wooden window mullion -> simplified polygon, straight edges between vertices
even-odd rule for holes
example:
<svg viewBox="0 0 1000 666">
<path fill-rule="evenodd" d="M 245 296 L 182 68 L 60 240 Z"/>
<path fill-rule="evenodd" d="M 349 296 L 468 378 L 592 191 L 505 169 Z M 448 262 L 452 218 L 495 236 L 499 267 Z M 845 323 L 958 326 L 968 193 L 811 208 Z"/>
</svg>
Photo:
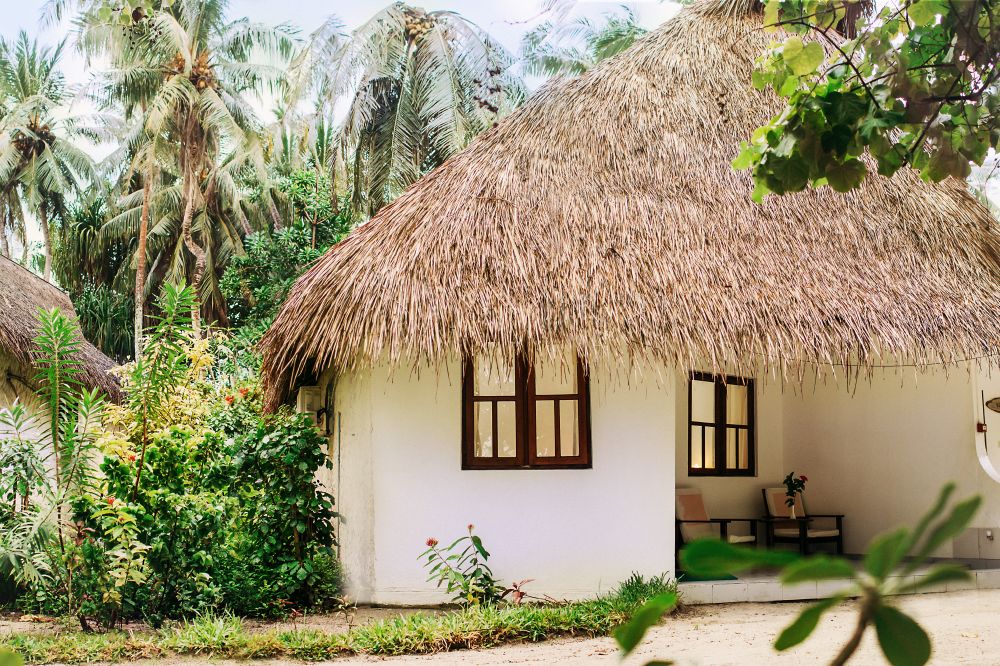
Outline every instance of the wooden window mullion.
<svg viewBox="0 0 1000 666">
<path fill-rule="evenodd" d="M 554 455 L 557 459 L 562 457 L 561 449 L 560 426 L 560 398 L 553 399 L 554 423 Z"/>
<path fill-rule="evenodd" d="M 491 406 L 492 444 L 492 454 L 494 459 L 499 459 L 499 450 L 498 421 L 499 401 L 495 399 L 490 401 Z"/>
</svg>

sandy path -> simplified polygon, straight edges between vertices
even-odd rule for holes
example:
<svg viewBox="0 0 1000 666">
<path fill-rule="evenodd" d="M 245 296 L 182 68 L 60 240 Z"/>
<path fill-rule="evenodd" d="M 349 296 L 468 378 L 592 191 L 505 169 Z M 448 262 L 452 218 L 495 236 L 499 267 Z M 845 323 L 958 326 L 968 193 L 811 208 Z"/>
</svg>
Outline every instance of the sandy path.
<svg viewBox="0 0 1000 666">
<path fill-rule="evenodd" d="M 678 664 L 699 664 L 709 666 L 761 664 L 807 664 L 813 666 L 828 663 L 853 628 L 855 617 L 848 607 L 827 614 L 817 631 L 805 644 L 779 656 L 770 645 L 782 628 L 795 617 L 803 605 L 798 603 L 776 604 L 736 604 L 694 607 L 668 620 L 649 634 L 647 642 L 637 656 L 624 663 L 637 666 L 652 658 L 671 658 Z M 918 619 L 931 635 L 934 648 L 933 664 L 946 665 L 973 664 L 979 666 L 1000 665 L 1000 591 L 970 591 L 954 593 L 918 595 L 901 599 L 899 604 Z M 463 651 L 435 655 L 392 658 L 354 658 L 335 661 L 334 665 L 367 663 L 448 665 L 453 664 L 495 665 L 500 664 L 556 664 L 563 666 L 582 664 L 621 664 L 612 639 L 564 640 L 538 644 L 524 644 L 477 652 Z M 851 664 L 884 664 L 872 631 Z"/>
</svg>

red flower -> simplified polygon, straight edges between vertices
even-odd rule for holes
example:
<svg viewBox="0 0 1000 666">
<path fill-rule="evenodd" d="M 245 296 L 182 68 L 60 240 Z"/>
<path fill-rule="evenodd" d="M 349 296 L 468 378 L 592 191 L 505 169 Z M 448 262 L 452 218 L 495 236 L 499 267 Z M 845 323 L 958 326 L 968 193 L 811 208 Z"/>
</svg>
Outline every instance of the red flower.
<svg viewBox="0 0 1000 666">
<path fill-rule="evenodd" d="M 427 539 L 426 544 L 429 548 L 433 548 L 439 544 L 438 540 L 432 537 Z"/>
<path fill-rule="evenodd" d="M 228 405 L 232 405 L 235 399 L 233 395 L 226 395 L 224 399 L 225 401 Z"/>
<path fill-rule="evenodd" d="M 112 496 L 108 496 L 106 499 L 106 500 L 109 505 L 113 505 L 115 501 L 115 498 Z"/>
<path fill-rule="evenodd" d="M 470 533 L 474 531 L 475 527 L 473 523 L 472 525 L 471 522 L 468 526 L 468 530 Z"/>
<path fill-rule="evenodd" d="M 135 462 L 137 460 L 137 456 L 133 453 L 130 453 L 128 456 L 128 460 L 131 462 Z"/>
<path fill-rule="evenodd" d="M 245 387 L 240 387 L 242 388 L 238 389 L 239 394 L 242 398 L 246 398 L 249 392 L 249 388 Z"/>
<path fill-rule="evenodd" d="M 800 480 L 804 482 L 808 481 L 808 477 L 804 475 L 800 475 Z"/>
</svg>

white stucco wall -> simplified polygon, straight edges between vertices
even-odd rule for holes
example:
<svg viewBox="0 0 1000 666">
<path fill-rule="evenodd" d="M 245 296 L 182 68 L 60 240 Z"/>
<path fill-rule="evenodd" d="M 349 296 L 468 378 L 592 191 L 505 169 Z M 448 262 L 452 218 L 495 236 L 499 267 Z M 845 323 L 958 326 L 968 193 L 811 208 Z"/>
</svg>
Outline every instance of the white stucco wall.
<svg viewBox="0 0 1000 666">
<path fill-rule="evenodd" d="M 419 556 L 431 535 L 445 542 L 461 535 L 471 522 L 492 554 L 490 565 L 502 580 L 534 579 L 527 589 L 559 598 L 579 598 L 610 589 L 635 570 L 648 576 L 673 570 L 674 411 L 676 400 L 673 374 L 646 367 L 621 376 L 594 365 L 591 384 L 592 469 L 572 470 L 461 470 L 461 365 L 453 360 L 436 371 L 380 368 L 339 378 L 337 392 L 341 463 L 338 504 L 344 518 L 340 530 L 341 554 L 347 575 L 349 594 L 358 601 L 380 603 L 436 603 L 448 598 L 428 582 Z"/>
<path fill-rule="evenodd" d="M 976 458 L 975 443 L 981 388 L 986 388 L 987 398 L 1000 394 L 1000 379 L 994 371 L 992 378 L 974 368 L 952 369 L 948 372 L 881 371 L 855 385 L 829 376 L 784 395 L 785 465 L 809 476 L 807 495 L 810 511 L 845 513 L 845 547 L 848 552 L 860 552 L 877 533 L 900 524 L 913 524 L 930 505 L 941 487 L 950 480 L 958 483 L 958 498 L 980 492 L 985 505 L 972 524 L 976 527 L 1000 527 L 1000 485 L 987 478 Z M 1000 450 L 1000 413 L 987 417 L 992 427 L 989 434 L 994 451 Z M 950 543 L 938 553 L 943 557 L 953 555 Z"/>
</svg>

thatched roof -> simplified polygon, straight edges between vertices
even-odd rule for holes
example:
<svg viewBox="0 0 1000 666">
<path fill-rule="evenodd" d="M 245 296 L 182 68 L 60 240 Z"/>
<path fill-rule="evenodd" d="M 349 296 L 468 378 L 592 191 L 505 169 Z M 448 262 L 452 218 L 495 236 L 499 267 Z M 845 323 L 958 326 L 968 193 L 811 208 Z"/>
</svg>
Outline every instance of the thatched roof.
<svg viewBox="0 0 1000 666">
<path fill-rule="evenodd" d="M 281 401 L 303 372 L 330 367 L 345 370 L 378 358 L 436 360 L 448 353 L 534 351 L 572 343 L 589 359 L 598 353 L 634 354 L 682 366 L 855 362 L 878 364 L 892 358 L 920 364 L 994 353 L 1000 322 L 998 263 L 1000 239 L 996 223 L 956 179 L 933 186 L 908 169 L 891 178 L 868 177 L 861 188 L 844 196 L 825 188 L 752 203 L 750 174 L 731 169 L 740 142 L 782 107 L 776 95 L 751 88 L 752 63 L 774 37 L 761 29 L 762 19 L 751 2 L 705 0 L 686 9 L 625 52 L 577 78 L 548 84 L 513 114 L 422 180 L 329 252 L 298 281 L 262 345 L 271 408 Z"/>
<path fill-rule="evenodd" d="M 0 354 L 9 355 L 25 366 L 35 367 L 34 342 L 38 329 L 38 311 L 58 308 L 66 315 L 77 317 L 72 303 L 66 293 L 9 259 L 0 255 Z M 116 400 L 121 396 L 118 379 L 108 372 L 119 365 L 85 340 L 81 340 L 80 357 L 82 374 L 81 379 L 88 388 L 97 388 L 103 391 L 111 398 Z"/>
</svg>

